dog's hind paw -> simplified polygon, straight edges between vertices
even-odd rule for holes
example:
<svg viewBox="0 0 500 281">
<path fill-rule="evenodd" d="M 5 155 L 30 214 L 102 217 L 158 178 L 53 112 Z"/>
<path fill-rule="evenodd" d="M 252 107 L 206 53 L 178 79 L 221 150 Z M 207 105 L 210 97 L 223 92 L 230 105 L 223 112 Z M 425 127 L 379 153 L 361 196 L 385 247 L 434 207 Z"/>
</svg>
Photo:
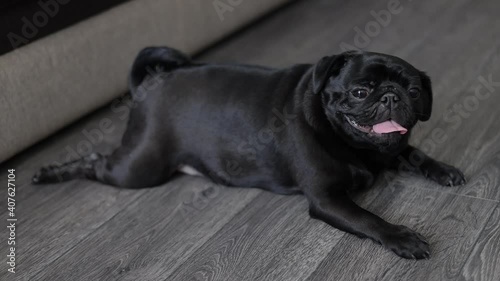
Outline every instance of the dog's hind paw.
<svg viewBox="0 0 500 281">
<path fill-rule="evenodd" d="M 32 178 L 32 183 L 35 184 L 53 183 L 60 182 L 62 181 L 62 177 L 60 176 L 58 167 L 54 166 L 45 166 L 47 167 L 42 167 Z"/>
</svg>

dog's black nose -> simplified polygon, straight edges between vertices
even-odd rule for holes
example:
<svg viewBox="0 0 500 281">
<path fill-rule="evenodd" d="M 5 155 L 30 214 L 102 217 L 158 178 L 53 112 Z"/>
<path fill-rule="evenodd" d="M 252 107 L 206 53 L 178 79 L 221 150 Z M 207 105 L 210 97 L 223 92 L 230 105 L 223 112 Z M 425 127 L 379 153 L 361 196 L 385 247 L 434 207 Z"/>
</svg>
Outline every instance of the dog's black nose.
<svg viewBox="0 0 500 281">
<path fill-rule="evenodd" d="M 390 107 L 395 106 L 396 104 L 400 99 L 401 98 L 397 95 L 391 92 L 387 93 L 386 93 L 380 98 L 380 102 L 384 105 Z"/>
</svg>

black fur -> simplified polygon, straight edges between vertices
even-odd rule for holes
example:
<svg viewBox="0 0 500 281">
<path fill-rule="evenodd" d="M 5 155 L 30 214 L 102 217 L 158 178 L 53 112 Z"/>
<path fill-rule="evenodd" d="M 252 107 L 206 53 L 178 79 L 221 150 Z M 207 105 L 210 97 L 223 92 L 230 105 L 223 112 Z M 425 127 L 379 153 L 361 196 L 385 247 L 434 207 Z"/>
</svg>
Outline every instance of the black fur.
<svg viewBox="0 0 500 281">
<path fill-rule="evenodd" d="M 416 155 L 421 161 L 411 169 L 443 185 L 456 185 L 465 183 L 464 175 L 457 169 L 432 159 L 408 144 L 409 135 L 396 132 L 381 134 L 374 133 L 373 125 L 391 119 L 409 130 L 418 122 L 429 119 L 432 106 L 432 96 L 430 78 L 401 59 L 383 54 L 348 52 L 324 58 L 314 65 L 302 64 L 283 69 L 275 69 L 257 66 L 239 65 L 195 64 L 180 52 L 169 48 L 147 48 L 140 53 L 131 72 L 130 85 L 135 104 L 131 112 L 129 123 L 120 147 L 110 155 L 94 154 L 71 163 L 44 168 L 32 178 L 35 183 L 47 183 L 80 178 L 85 178 L 124 188 L 139 188 L 155 186 L 166 182 L 181 165 L 190 165 L 216 182 L 231 186 L 256 187 L 282 194 L 304 193 L 309 202 L 311 216 L 320 219 L 337 228 L 378 242 L 402 257 L 420 259 L 429 257 L 429 246 L 422 236 L 406 227 L 389 223 L 356 205 L 347 195 L 348 189 L 369 187 L 383 169 L 397 169 L 399 165 L 398 156 L 410 162 Z"/>
</svg>

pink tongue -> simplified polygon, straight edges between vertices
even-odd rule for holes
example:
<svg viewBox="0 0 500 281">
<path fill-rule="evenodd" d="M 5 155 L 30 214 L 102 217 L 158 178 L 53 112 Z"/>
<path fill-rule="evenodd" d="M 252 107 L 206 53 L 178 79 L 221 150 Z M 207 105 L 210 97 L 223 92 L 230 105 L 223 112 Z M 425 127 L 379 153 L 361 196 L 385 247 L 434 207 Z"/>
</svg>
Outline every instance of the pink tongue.
<svg viewBox="0 0 500 281">
<path fill-rule="evenodd" d="M 373 131 L 380 134 L 387 133 L 395 132 L 399 131 L 401 135 L 407 133 L 407 129 L 403 127 L 399 124 L 393 120 L 389 120 L 375 125 L 373 125 Z"/>
</svg>

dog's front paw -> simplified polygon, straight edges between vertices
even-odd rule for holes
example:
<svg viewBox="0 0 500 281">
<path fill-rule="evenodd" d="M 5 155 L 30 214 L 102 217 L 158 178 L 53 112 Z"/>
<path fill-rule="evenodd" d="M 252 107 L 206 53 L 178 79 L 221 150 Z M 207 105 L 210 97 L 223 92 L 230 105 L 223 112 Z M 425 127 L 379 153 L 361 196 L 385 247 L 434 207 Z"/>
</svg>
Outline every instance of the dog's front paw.
<svg viewBox="0 0 500 281">
<path fill-rule="evenodd" d="M 391 250 L 399 256 L 408 259 L 428 259 L 430 256 L 430 248 L 424 237 L 418 233 L 404 226 L 396 225 L 387 233 L 383 236 L 381 241 L 382 245 L 386 247 Z"/>
<path fill-rule="evenodd" d="M 429 166 L 424 172 L 426 177 L 444 186 L 456 186 L 465 184 L 466 180 L 464 174 L 458 169 L 452 166 L 439 162 L 435 162 L 434 164 Z"/>
</svg>

